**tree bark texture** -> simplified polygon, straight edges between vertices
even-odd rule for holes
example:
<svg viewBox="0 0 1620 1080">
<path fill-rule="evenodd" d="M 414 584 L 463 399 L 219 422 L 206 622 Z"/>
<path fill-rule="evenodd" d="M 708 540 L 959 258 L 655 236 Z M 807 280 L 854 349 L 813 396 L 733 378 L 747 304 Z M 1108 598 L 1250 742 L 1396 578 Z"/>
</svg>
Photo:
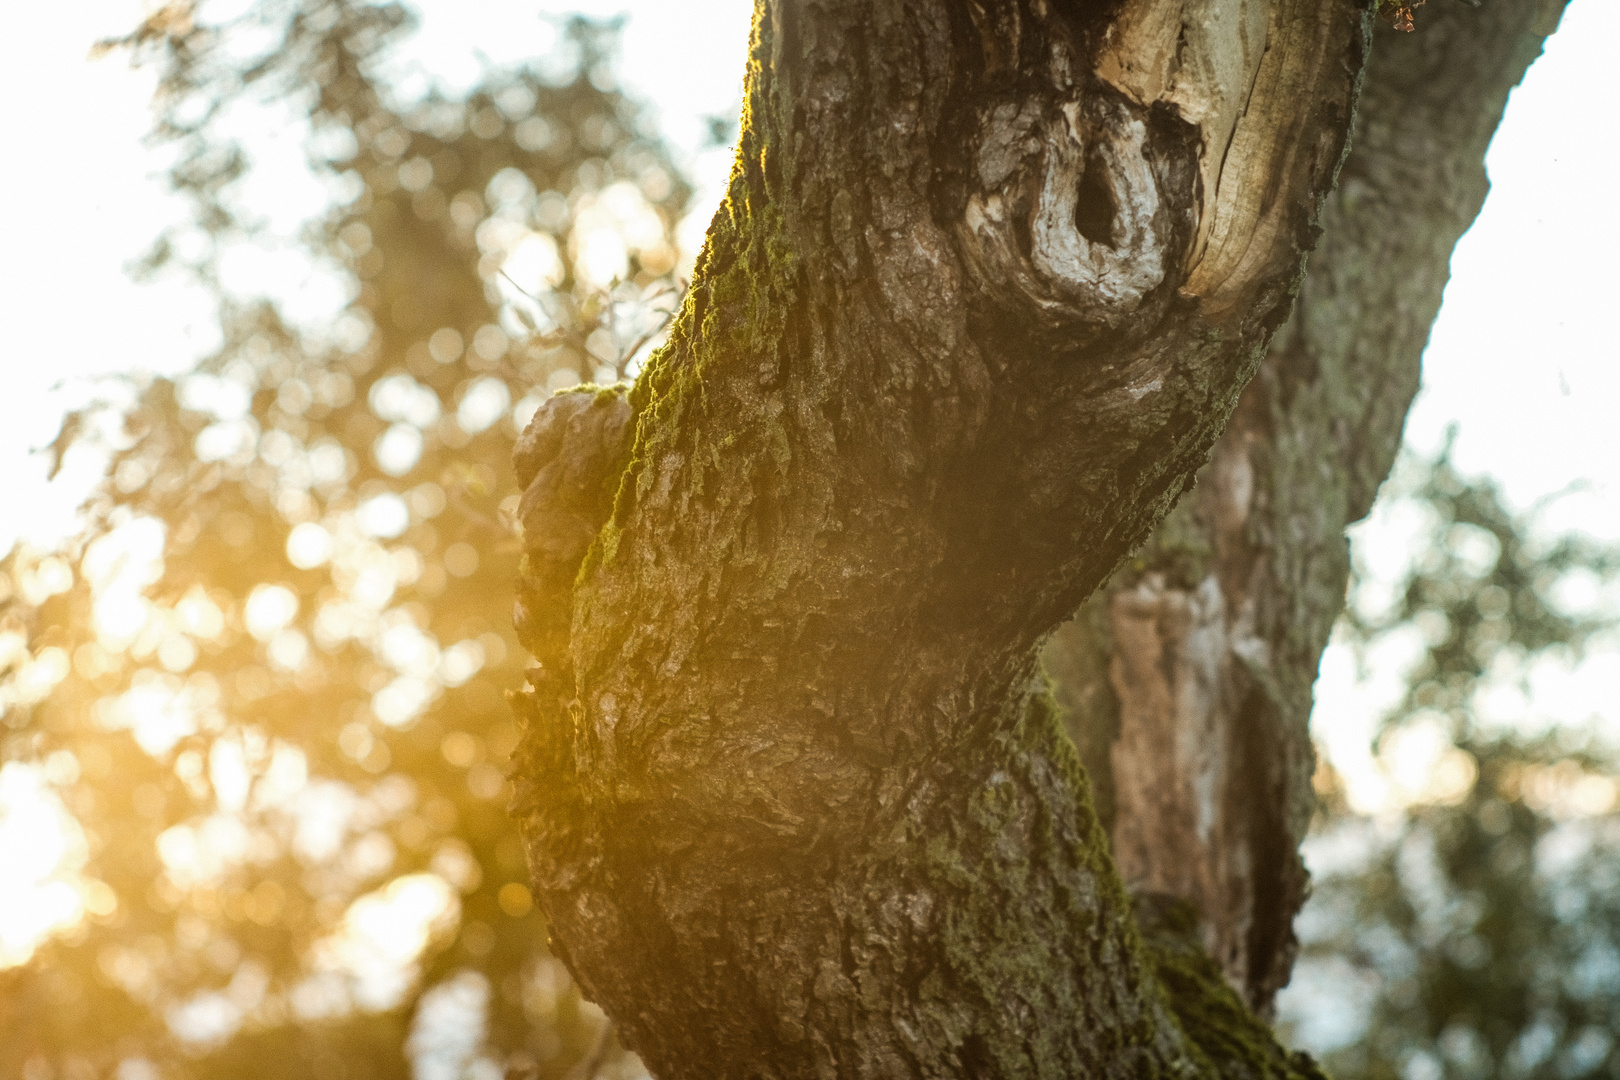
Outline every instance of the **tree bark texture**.
<svg viewBox="0 0 1620 1080">
<path fill-rule="evenodd" d="M 1146 537 L 1193 480 L 1289 306 L 1343 153 L 1366 51 L 1368 15 L 1349 0 L 1134 0 L 1093 6 L 1034 0 L 763 0 L 757 9 L 738 162 L 672 334 L 631 391 L 586 390 L 549 401 L 515 448 L 527 545 L 516 620 L 537 664 L 515 705 L 523 722 L 515 806 L 557 951 L 658 1077 L 1296 1076 L 1314 1069 L 1282 1051 L 1200 952 L 1186 908 L 1152 899 L 1134 909 L 1115 871 L 1079 759 L 1057 720 L 1038 668 L 1037 647 Z"/>
<path fill-rule="evenodd" d="M 1348 158 L 1322 218 L 1323 231 L 1290 320 L 1276 336 L 1196 486 L 1135 556 L 1048 644 L 1043 656 L 1073 735 L 1096 782 L 1120 873 L 1131 889 L 1183 898 L 1201 915 L 1205 945 L 1252 1006 L 1264 1011 L 1289 975 L 1294 955 L 1293 918 L 1305 899 L 1307 878 L 1297 852 L 1311 814 L 1313 757 L 1307 725 L 1318 664 L 1344 597 L 1349 568 L 1345 527 L 1365 516 L 1394 459 L 1454 246 L 1481 209 L 1488 187 L 1482 159 L 1508 98 L 1563 12 L 1564 0 L 1497 0 L 1476 11 L 1457 4 L 1430 4 L 1413 35 L 1381 30 L 1371 55 Z"/>
</svg>

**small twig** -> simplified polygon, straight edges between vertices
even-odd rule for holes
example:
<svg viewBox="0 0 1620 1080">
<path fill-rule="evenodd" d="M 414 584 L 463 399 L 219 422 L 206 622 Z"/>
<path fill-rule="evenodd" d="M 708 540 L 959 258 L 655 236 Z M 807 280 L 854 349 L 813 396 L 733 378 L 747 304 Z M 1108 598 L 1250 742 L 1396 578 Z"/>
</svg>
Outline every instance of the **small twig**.
<svg viewBox="0 0 1620 1080">
<path fill-rule="evenodd" d="M 500 267 L 496 269 L 500 275 L 510 282 L 519 292 L 539 305 L 541 302 L 538 296 L 530 293 L 515 281 L 504 269 L 504 267 Z"/>
<path fill-rule="evenodd" d="M 656 326 L 639 337 L 628 351 L 622 352 L 614 367 L 619 378 L 623 380 L 630 361 L 645 344 L 665 328 L 670 320 L 670 315 L 666 315 Z"/>
<path fill-rule="evenodd" d="M 601 293 L 605 309 L 582 321 L 583 325 L 572 330 L 562 327 L 543 333 L 538 332 L 537 323 L 520 311 L 525 323 L 537 329 L 527 340 L 527 344 L 548 347 L 563 343 L 573 346 L 585 360 L 593 361 L 599 366 L 610 366 L 618 379 L 623 379 L 631 361 L 649 341 L 665 330 L 672 320 L 686 289 L 686 282 L 665 285 L 635 301 L 638 309 L 652 312 L 659 316 L 652 327 L 635 338 L 628 348 L 623 347 L 618 314 L 619 301 L 613 300 L 611 290 Z M 589 335 L 585 330 L 606 329 L 612 341 L 612 356 L 602 355 L 588 344 Z M 540 299 L 523 288 L 501 267 L 497 272 L 525 297 L 536 303 L 542 317 L 549 318 Z M 497 364 L 508 377 L 520 380 L 525 378 L 523 373 L 503 357 Z M 661 310 L 654 304 L 667 295 L 674 295 L 677 301 L 670 309 Z"/>
<path fill-rule="evenodd" d="M 669 325 L 675 313 L 675 308 L 662 312 L 662 316 L 654 326 L 639 337 L 629 349 L 621 353 L 615 365 L 617 375 L 620 379 L 624 377 L 629 363 L 644 345 Z M 667 287 L 643 301 L 650 306 L 650 301 L 657 299 L 666 292 L 676 292 L 673 288 Z"/>
</svg>

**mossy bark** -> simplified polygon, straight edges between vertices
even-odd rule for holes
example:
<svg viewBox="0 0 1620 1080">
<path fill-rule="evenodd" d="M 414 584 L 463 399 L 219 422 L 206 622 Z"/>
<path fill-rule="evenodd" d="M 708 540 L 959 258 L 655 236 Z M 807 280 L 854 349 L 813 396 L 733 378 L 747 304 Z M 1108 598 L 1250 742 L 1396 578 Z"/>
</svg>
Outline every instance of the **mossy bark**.
<svg viewBox="0 0 1620 1080">
<path fill-rule="evenodd" d="M 1146 536 L 1192 482 L 1290 303 L 1344 148 L 1366 47 L 1366 11 L 1339 0 L 1124 0 L 1116 5 L 762 0 L 757 12 L 737 166 L 670 338 L 631 390 L 562 395 L 543 407 L 516 451 L 527 540 L 517 624 L 538 663 L 514 704 L 523 722 L 515 805 L 557 952 L 658 1077 L 1307 1076 L 1202 962 L 1188 962 L 1184 919 L 1152 920 L 1145 938 L 1113 865 L 1080 761 L 1058 723 L 1038 671 L 1038 645 Z M 1155 75 L 1136 60 L 1167 48 L 1187 64 Z"/>
<path fill-rule="evenodd" d="M 1365 515 L 1398 450 L 1405 416 L 1418 386 L 1420 357 L 1439 307 L 1453 247 L 1481 208 L 1488 187 L 1482 158 L 1509 96 L 1557 22 L 1564 0 L 1498 0 L 1477 11 L 1458 4 L 1430 4 L 1412 35 L 1381 28 L 1370 59 L 1349 156 L 1322 218 L 1323 231 L 1290 320 L 1276 337 L 1197 484 L 1143 548 L 1047 645 L 1044 658 L 1073 736 L 1107 801 L 1103 809 L 1122 871 L 1131 887 L 1182 898 L 1201 915 L 1205 944 L 1253 1007 L 1264 1009 L 1287 979 L 1295 952 L 1291 925 L 1307 889 L 1298 849 L 1312 810 L 1311 689 L 1332 625 L 1342 606 L 1349 568 L 1345 528 Z"/>
</svg>

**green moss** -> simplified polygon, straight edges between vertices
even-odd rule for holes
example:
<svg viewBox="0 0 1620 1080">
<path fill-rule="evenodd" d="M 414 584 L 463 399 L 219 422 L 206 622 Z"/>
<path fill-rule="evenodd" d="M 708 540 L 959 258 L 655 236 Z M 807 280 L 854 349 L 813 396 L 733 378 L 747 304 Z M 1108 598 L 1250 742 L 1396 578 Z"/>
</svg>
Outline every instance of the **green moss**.
<svg viewBox="0 0 1620 1080">
<path fill-rule="evenodd" d="M 1214 560 L 1214 552 L 1208 531 L 1196 516 L 1196 500 L 1183 500 L 1163 521 L 1147 542 L 1138 550 L 1116 578 L 1116 584 L 1130 584 L 1149 573 L 1161 574 L 1167 586 L 1188 590 L 1196 589 L 1209 574 Z"/>
<path fill-rule="evenodd" d="M 1019 951 L 1001 931 L 1014 904 L 1020 924 L 1051 922 L 1053 941 L 1063 938 L 1058 928 L 1088 925 L 1087 981 L 1099 986 L 1138 987 L 1139 1005 L 1122 1007 L 1117 1026 L 1107 1027 L 1108 1045 L 1083 1049 L 1103 1060 L 1140 1054 L 1150 1076 L 1258 1080 L 1326 1080 L 1309 1057 L 1283 1049 L 1268 1026 L 1249 1010 L 1202 949 L 1196 915 L 1184 902 L 1153 897 L 1132 901 L 1118 877 L 1102 827 L 1093 808 L 1089 782 L 1073 744 L 1063 735 L 1056 705 L 1049 695 L 1032 695 L 1020 704 L 1021 716 L 1006 736 L 1004 766 L 978 785 L 954 823 L 908 821 L 907 833 L 918 841 L 909 856 L 926 879 L 958 891 L 953 921 L 941 928 L 940 953 L 960 966 L 941 982 L 941 996 L 977 991 L 992 997 L 1011 988 L 1049 984 L 1053 957 L 1046 945 Z M 954 1033 L 992 1061 L 1033 1062 L 1032 1075 L 1062 1075 L 1075 1064 L 1075 1031 L 1058 1026 L 1049 1031 L 1007 1030 Z M 998 839 L 1021 831 L 1032 841 L 1017 860 L 997 858 Z M 1051 789 L 1054 783 L 1069 790 L 1071 799 L 1042 800 L 1032 815 L 1031 792 Z M 1068 867 L 1063 887 L 1036 875 L 1038 868 Z M 1060 821 L 1048 812 L 1068 805 L 1073 817 Z M 1088 1006 L 1079 998 L 1069 1005 L 1080 1016 Z"/>
<path fill-rule="evenodd" d="M 1129 917 L 1131 904 L 1112 864 L 1106 838 L 1094 812 L 1083 766 L 1060 726 L 1051 696 L 1037 693 L 1007 704 L 1017 715 L 995 739 L 995 766 L 977 765 L 987 771 L 951 821 L 908 819 L 904 833 L 914 839 L 910 848 L 899 838 L 892 858 L 913 864 L 912 874 L 956 894 L 949 903 L 952 918 L 941 926 L 936 954 L 950 958 L 950 970 L 937 979 L 941 1024 L 958 1014 L 950 1005 L 965 996 L 997 1001 L 1012 995 L 1062 995 L 1040 1005 L 1056 1014 L 1093 1017 L 1097 1025 L 1088 1030 L 1065 1024 L 950 1031 L 937 1035 L 963 1047 L 964 1057 L 1014 1068 L 1019 1074 L 1051 1076 L 1117 1072 L 1121 1058 L 1138 1059 L 1143 1076 L 1191 1078 L 1216 1075 L 1211 1065 L 1178 1049 L 1179 1035 L 1152 976 L 1153 962 Z M 1085 942 L 1071 958 L 1083 974 L 1077 985 L 1053 979 L 1052 942 Z M 1105 1022 L 1093 1012 L 1102 1002 L 1110 1014 Z"/>
<path fill-rule="evenodd" d="M 1279 1044 L 1270 1028 L 1247 1008 L 1201 945 L 1197 915 L 1188 903 L 1180 899 L 1152 896 L 1138 898 L 1136 905 L 1137 922 L 1164 992 L 1185 1034 L 1208 1059 L 1217 1076 L 1265 1080 L 1328 1080 L 1318 1065 L 1305 1053 L 1288 1051 Z"/>
<path fill-rule="evenodd" d="M 717 370 L 727 371 L 727 400 L 761 368 L 778 366 L 790 335 L 786 331 L 798 294 L 798 262 L 780 206 L 780 151 L 769 147 L 762 119 L 771 106 L 760 75 L 769 50 L 764 22 L 756 19 L 738 149 L 724 200 L 712 221 L 693 274 L 694 285 L 673 322 L 667 342 L 650 357 L 629 396 L 635 433 L 622 474 L 616 478 L 613 522 L 622 527 L 651 488 L 657 462 L 677 452 L 688 471 L 683 480 L 692 495 L 703 495 L 705 468 L 720 468 L 726 458 L 767 461 L 780 472 L 789 466 L 791 438 L 776 419 L 764 419 L 739 429 L 740 412 L 712 406 L 709 384 Z"/>
<path fill-rule="evenodd" d="M 614 522 L 609 521 L 603 528 L 587 551 L 574 580 L 574 584 L 576 588 L 590 577 L 601 565 L 611 562 L 617 551 L 622 531 Z"/>
<path fill-rule="evenodd" d="M 1042 649 L 1040 657 L 1049 690 L 1067 734 L 1073 742 L 1090 784 L 1089 795 L 1105 835 L 1113 832 L 1115 801 L 1111 754 L 1120 726 L 1120 703 L 1110 677 L 1112 642 L 1108 613 L 1108 590 L 1096 592 L 1079 610 L 1074 619 L 1056 629 Z"/>
</svg>

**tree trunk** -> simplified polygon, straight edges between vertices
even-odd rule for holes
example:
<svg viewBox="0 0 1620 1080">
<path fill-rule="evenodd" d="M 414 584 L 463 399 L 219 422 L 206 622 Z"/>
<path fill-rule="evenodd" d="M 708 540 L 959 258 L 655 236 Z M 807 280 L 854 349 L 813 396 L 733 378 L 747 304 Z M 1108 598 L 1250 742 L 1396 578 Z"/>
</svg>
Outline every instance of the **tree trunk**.
<svg viewBox="0 0 1620 1080">
<path fill-rule="evenodd" d="M 1049 641 L 1043 657 L 1096 786 L 1121 875 L 1131 888 L 1181 897 L 1202 915 L 1204 944 L 1253 1007 L 1264 1010 L 1288 977 L 1294 956 L 1293 919 L 1306 895 L 1306 875 L 1297 853 L 1312 811 L 1311 686 L 1349 577 L 1345 527 L 1364 516 L 1393 462 L 1456 241 L 1477 216 L 1488 188 L 1482 157 L 1509 95 L 1557 23 L 1564 0 L 1498 2 L 1477 11 L 1452 3 L 1429 7 L 1416 34 L 1382 30 L 1368 66 L 1350 154 L 1321 220 L 1324 230 L 1289 322 L 1277 336 L 1194 489 L 1129 564 Z"/>
<path fill-rule="evenodd" d="M 542 409 L 516 449 L 527 547 L 516 620 L 538 663 L 516 705 L 524 723 L 516 807 L 557 951 L 658 1077 L 1292 1076 L 1315 1070 L 1282 1052 L 1201 953 L 1185 907 L 1130 901 L 1115 871 L 1082 769 L 1038 676 L 1038 644 L 1134 550 L 1192 482 L 1289 305 L 1345 144 L 1366 49 L 1367 15 L 1349 0 L 1139 0 L 1080 6 L 1038 0 L 762 0 L 756 15 L 739 158 L 679 320 L 633 390 L 563 394 Z"/>
</svg>

